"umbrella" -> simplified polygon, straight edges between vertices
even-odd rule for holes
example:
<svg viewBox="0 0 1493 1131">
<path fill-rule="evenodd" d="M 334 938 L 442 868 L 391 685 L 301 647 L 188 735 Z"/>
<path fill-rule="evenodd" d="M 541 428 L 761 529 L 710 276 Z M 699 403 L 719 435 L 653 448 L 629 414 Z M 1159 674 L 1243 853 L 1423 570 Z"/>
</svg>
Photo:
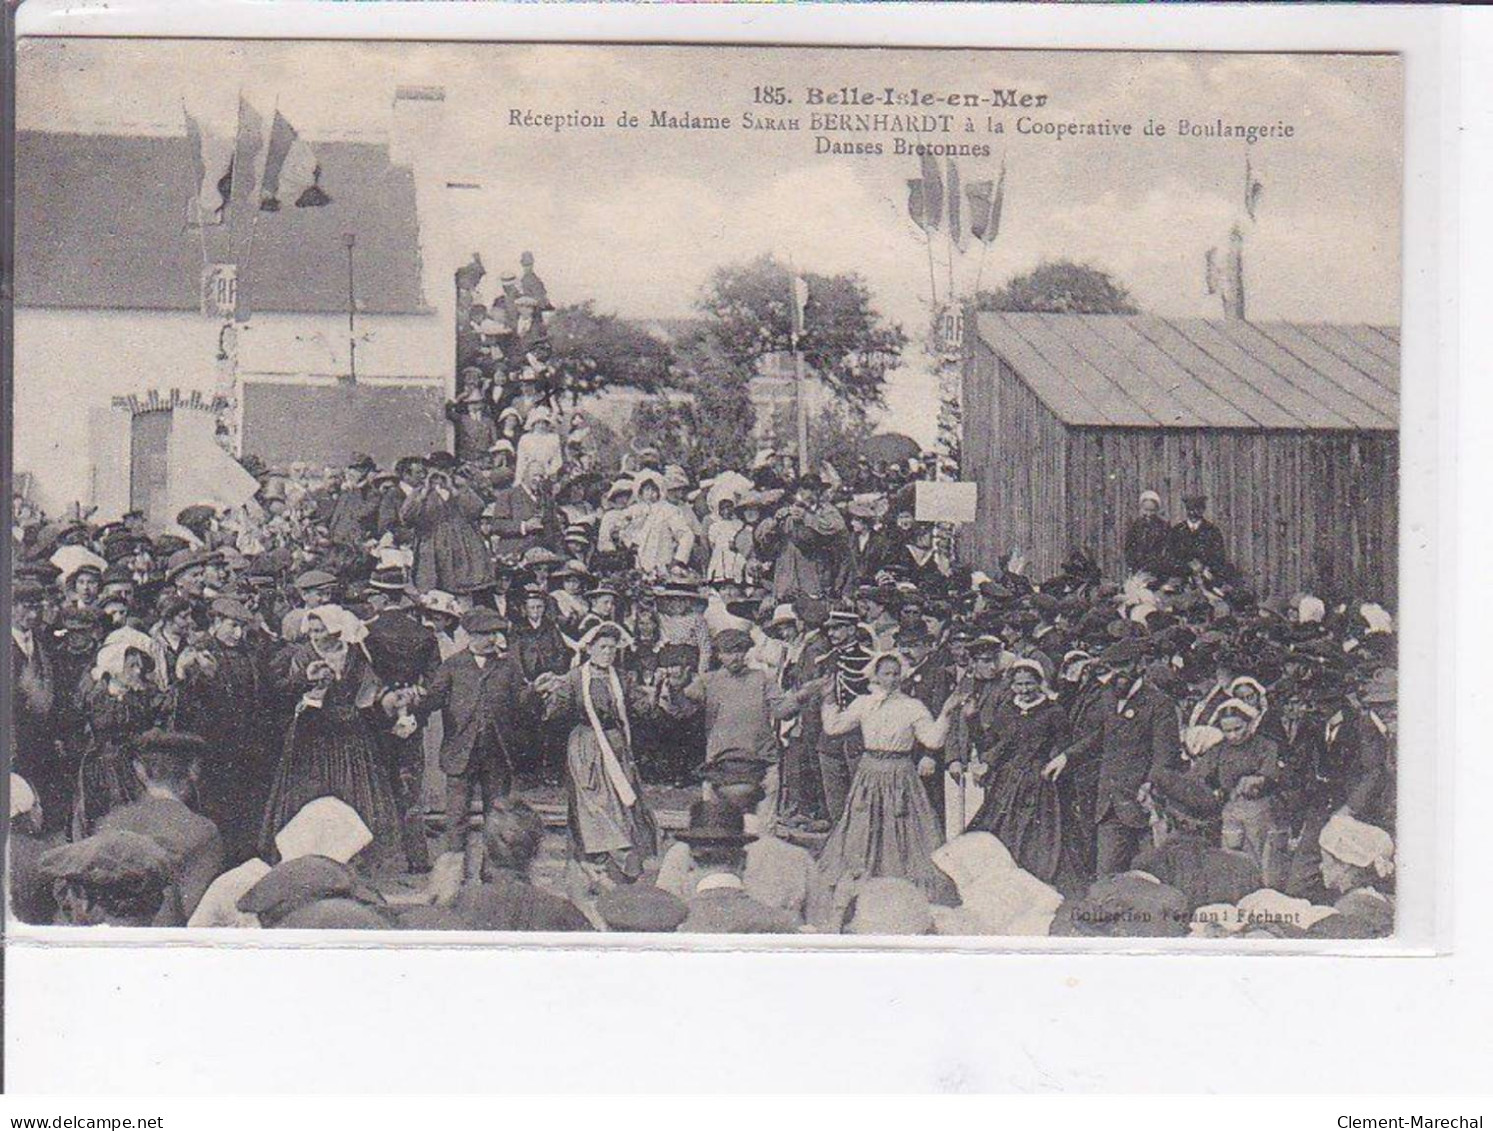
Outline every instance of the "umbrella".
<svg viewBox="0 0 1493 1131">
<path fill-rule="evenodd" d="M 885 460 L 890 463 L 901 463 L 920 456 L 922 452 L 921 446 L 914 440 L 904 434 L 891 432 L 874 435 L 862 444 L 862 453 L 869 460 Z"/>
</svg>

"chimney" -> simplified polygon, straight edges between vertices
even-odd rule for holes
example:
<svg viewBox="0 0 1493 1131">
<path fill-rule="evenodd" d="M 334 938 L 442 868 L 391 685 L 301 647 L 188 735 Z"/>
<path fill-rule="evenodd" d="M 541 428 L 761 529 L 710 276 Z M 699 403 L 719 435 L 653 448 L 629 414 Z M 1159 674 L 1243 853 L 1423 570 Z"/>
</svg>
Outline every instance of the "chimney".
<svg viewBox="0 0 1493 1131">
<path fill-rule="evenodd" d="M 417 155 L 436 140 L 442 131 L 445 115 L 445 88 L 441 86 L 413 85 L 401 85 L 396 88 L 393 106 L 389 148 L 390 160 L 395 166 L 414 167 Z"/>
</svg>

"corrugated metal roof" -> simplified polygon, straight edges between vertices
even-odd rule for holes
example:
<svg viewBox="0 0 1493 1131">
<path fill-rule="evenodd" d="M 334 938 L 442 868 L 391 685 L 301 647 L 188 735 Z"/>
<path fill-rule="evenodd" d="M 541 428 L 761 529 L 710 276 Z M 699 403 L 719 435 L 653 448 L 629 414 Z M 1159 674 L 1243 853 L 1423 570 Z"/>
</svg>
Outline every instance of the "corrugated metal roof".
<svg viewBox="0 0 1493 1131">
<path fill-rule="evenodd" d="M 16 154 L 16 302 L 21 305 L 93 309 L 198 310 L 203 260 L 227 262 L 228 226 L 188 227 L 189 202 L 197 194 L 187 138 L 18 132 Z M 356 233 L 355 274 L 359 309 L 371 313 L 424 312 L 414 180 L 410 169 L 391 165 L 386 145 L 320 141 L 313 146 L 331 202 L 319 208 L 284 207 L 279 212 L 257 214 L 251 264 L 253 309 L 305 313 L 346 311 L 347 296 L 345 232 Z"/>
<path fill-rule="evenodd" d="M 1399 330 L 1394 327 L 1173 319 L 1144 315 L 1133 316 L 986 312 L 978 315 L 977 332 L 1063 423 L 1076 426 L 1373 430 L 1397 430 L 1399 413 Z"/>
</svg>

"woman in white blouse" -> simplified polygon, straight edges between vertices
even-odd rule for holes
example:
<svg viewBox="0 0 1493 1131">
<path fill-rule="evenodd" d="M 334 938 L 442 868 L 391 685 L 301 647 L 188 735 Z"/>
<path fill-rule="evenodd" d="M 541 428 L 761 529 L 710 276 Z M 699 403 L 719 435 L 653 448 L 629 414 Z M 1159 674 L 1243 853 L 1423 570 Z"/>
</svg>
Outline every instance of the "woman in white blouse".
<svg viewBox="0 0 1493 1131">
<path fill-rule="evenodd" d="M 840 710 L 830 698 L 822 708 L 824 733 L 834 736 L 860 729 L 864 747 L 845 806 L 823 850 L 819 864 L 831 886 L 877 876 L 902 877 L 917 883 L 932 900 L 951 904 L 958 901 L 952 883 L 932 862 L 932 854 L 943 841 L 941 825 L 918 778 L 938 772 L 938 764 L 928 751 L 942 748 L 954 713 L 963 701 L 964 692 L 952 694 L 936 719 L 922 702 L 900 691 L 907 667 L 899 655 L 892 653 L 876 656 L 868 667 L 872 690 Z"/>
</svg>

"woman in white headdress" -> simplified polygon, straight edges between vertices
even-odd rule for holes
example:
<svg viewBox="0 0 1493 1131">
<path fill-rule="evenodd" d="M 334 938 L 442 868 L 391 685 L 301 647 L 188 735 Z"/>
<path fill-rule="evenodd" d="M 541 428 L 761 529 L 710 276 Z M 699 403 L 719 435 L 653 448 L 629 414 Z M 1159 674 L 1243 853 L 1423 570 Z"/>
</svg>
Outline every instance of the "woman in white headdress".
<svg viewBox="0 0 1493 1131">
<path fill-rule="evenodd" d="M 317 855 L 346 865 L 373 841 L 373 834 L 350 806 L 334 797 L 322 797 L 305 804 L 275 838 L 280 862 Z M 258 915 L 237 909 L 238 900 L 271 871 L 271 866 L 262 859 L 254 858 L 220 875 L 206 890 L 187 923 L 187 927 L 231 927 L 255 929 L 261 926 Z"/>
<path fill-rule="evenodd" d="M 1144 573 L 1157 580 L 1165 578 L 1170 572 L 1167 547 L 1171 529 L 1162 513 L 1162 502 L 1159 494 L 1153 490 L 1143 490 L 1139 497 L 1138 514 L 1127 529 L 1123 543 L 1126 568 L 1129 574 Z"/>
<path fill-rule="evenodd" d="M 397 705 L 386 705 L 382 686 L 374 673 L 363 643 L 368 629 L 356 615 L 339 605 L 323 605 L 309 611 L 306 621 L 307 637 L 278 652 L 270 667 L 274 685 L 297 698 L 261 827 L 259 851 L 266 861 L 277 861 L 276 838 L 303 806 L 320 797 L 337 797 L 351 807 L 374 834 L 375 845 L 369 852 L 370 864 L 403 859 L 399 823 L 390 774 L 379 763 L 376 732 L 393 728 Z"/>
<path fill-rule="evenodd" d="M 122 627 L 111 632 L 100 648 L 83 691 L 83 710 L 86 727 L 85 748 L 79 766 L 71 829 L 74 841 L 92 834 L 98 820 L 114 808 L 135 798 L 141 789 L 130 764 L 129 748 L 133 740 L 164 719 L 166 697 L 149 677 L 155 665 L 152 638 L 134 628 Z"/>
<path fill-rule="evenodd" d="M 1063 853 L 1062 809 L 1057 780 L 1067 762 L 1059 757 L 1069 741 L 1069 720 L 1048 685 L 1046 672 L 1036 658 L 1016 658 L 1007 671 L 1006 692 L 996 708 L 990 730 L 995 740 L 984 756 L 990 767 L 984 803 L 968 824 L 969 831 L 988 831 L 1007 847 L 1021 867 L 1048 884 L 1057 876 Z"/>
</svg>

